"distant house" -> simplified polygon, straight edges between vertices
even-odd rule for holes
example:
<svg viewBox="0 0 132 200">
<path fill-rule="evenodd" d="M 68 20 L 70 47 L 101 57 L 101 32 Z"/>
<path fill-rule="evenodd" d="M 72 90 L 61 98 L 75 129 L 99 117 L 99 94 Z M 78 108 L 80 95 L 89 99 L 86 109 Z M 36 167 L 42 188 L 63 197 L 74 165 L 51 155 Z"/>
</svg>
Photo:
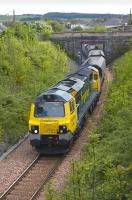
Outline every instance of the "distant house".
<svg viewBox="0 0 132 200">
<path fill-rule="evenodd" d="M 111 19 L 107 19 L 107 21 L 105 21 L 102 25 L 108 28 L 118 27 L 122 25 L 122 20 L 118 18 L 109 18 Z"/>
<path fill-rule="evenodd" d="M 71 29 L 75 29 L 74 28 L 79 26 L 80 27 L 83 29 L 87 28 L 87 25 L 82 23 L 77 23 L 75 24 L 71 24 Z"/>
<path fill-rule="evenodd" d="M 79 26 L 80 27 L 83 29 L 87 29 L 92 28 L 99 26 L 103 26 L 109 29 L 122 30 L 124 31 L 125 30 L 131 31 L 131 25 L 128 26 L 128 21 L 129 17 L 127 16 L 114 16 L 113 18 L 113 16 L 109 18 L 99 19 L 94 19 L 87 21 L 76 20 L 74 21 L 73 19 L 69 26 L 69 29 L 74 29 L 74 28 Z"/>
</svg>

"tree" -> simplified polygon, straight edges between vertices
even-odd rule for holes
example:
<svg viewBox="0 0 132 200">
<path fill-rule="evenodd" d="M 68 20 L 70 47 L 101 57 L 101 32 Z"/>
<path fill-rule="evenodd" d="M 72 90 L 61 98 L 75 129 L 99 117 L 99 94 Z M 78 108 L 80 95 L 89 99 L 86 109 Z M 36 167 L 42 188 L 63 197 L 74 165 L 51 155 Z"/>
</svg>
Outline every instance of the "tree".
<svg viewBox="0 0 132 200">
<path fill-rule="evenodd" d="M 77 31 L 78 32 L 83 30 L 81 26 L 76 26 L 76 27 L 72 29 L 72 30 L 76 32 Z"/>
<path fill-rule="evenodd" d="M 52 26 L 53 32 L 60 32 L 64 30 L 64 28 L 65 24 L 63 22 L 55 21 L 49 21 L 49 24 Z"/>
</svg>

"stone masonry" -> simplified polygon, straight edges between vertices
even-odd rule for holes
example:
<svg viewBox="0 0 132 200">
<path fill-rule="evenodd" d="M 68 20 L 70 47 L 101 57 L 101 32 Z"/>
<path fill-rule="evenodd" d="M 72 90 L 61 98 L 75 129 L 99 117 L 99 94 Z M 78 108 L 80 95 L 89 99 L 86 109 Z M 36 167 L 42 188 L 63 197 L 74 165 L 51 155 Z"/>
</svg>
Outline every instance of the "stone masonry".
<svg viewBox="0 0 132 200">
<path fill-rule="evenodd" d="M 109 63 L 115 58 L 127 51 L 132 45 L 132 32 L 111 32 L 99 33 L 75 32 L 66 32 L 64 33 L 56 33 L 52 35 L 51 40 L 55 43 L 59 44 L 71 55 L 76 56 L 81 49 L 82 44 L 86 43 L 89 44 L 93 44 L 102 46 L 102 48 L 104 51 L 106 56 L 107 62 L 108 63 Z"/>
</svg>

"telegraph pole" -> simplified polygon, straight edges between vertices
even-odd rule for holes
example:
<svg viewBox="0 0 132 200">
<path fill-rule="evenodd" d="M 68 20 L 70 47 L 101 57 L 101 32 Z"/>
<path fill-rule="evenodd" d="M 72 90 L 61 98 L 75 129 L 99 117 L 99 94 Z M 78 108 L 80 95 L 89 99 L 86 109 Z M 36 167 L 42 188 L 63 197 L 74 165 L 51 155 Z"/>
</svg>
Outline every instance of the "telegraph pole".
<svg viewBox="0 0 132 200">
<path fill-rule="evenodd" d="M 16 19 L 15 12 L 14 8 L 13 10 L 13 23 L 15 23 Z"/>
<path fill-rule="evenodd" d="M 130 13 L 129 18 L 128 25 L 132 25 L 132 18 L 131 7 L 130 9 Z"/>
</svg>

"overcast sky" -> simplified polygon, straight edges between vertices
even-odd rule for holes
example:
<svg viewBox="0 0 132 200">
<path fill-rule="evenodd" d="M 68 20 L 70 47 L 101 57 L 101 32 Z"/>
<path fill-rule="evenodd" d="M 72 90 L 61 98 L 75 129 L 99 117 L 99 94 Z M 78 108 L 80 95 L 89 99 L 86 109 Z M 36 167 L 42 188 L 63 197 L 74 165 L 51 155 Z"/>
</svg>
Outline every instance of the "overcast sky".
<svg viewBox="0 0 132 200">
<path fill-rule="evenodd" d="M 12 10 L 15 9 L 16 14 L 30 13 L 39 14 L 43 14 L 49 12 L 74 12 L 93 13 L 120 13 L 125 14 L 129 13 L 130 8 L 132 8 L 132 0 L 0 0 L 0 14 L 12 14 Z"/>
</svg>

